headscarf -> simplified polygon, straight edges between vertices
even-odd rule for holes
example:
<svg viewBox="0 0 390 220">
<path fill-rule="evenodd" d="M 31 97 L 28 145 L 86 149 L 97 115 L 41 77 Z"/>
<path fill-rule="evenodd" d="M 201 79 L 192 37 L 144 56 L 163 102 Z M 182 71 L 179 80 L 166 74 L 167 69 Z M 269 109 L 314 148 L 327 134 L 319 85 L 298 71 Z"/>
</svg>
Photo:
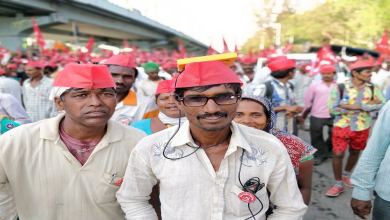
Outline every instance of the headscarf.
<svg viewBox="0 0 390 220">
<path fill-rule="evenodd" d="M 253 100 L 260 104 L 265 108 L 264 110 L 268 112 L 269 116 L 269 121 L 266 126 L 263 130 L 264 131 L 271 134 L 275 136 L 282 135 L 282 136 L 295 137 L 302 141 L 308 151 L 316 151 L 316 149 L 312 146 L 304 141 L 300 138 L 290 133 L 284 131 L 278 130 L 280 129 L 275 128 L 276 122 L 276 115 L 270 100 L 264 97 L 251 95 L 247 95 L 242 97 L 243 100 L 248 99 Z"/>
<path fill-rule="evenodd" d="M 3 134 L 8 131 L 14 128 L 19 126 L 20 124 L 10 120 L 10 119 L 11 118 L 6 115 L 0 114 L 0 135 Z"/>
</svg>

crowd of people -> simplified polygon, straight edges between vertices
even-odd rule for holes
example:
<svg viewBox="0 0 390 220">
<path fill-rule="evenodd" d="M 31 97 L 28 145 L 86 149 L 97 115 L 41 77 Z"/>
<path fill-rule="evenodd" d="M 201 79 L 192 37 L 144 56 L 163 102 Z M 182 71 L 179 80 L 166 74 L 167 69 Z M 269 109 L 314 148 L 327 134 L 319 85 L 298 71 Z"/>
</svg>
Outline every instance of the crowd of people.
<svg viewBox="0 0 390 220">
<path fill-rule="evenodd" d="M 239 57 L 232 52 L 230 59 L 236 59 L 232 65 L 219 55 L 180 60 L 186 67 L 178 72 L 176 60 L 170 59 L 159 63 L 140 59 L 127 54 L 120 54 L 88 63 L 70 62 L 45 63 L 34 57 L 12 58 L 0 71 L 0 219 L 130 219 L 302 219 L 309 204 L 311 195 L 313 166 L 318 166 L 328 159 L 332 160 L 335 181 L 325 196 L 336 197 L 345 190 L 344 186 L 353 187 L 351 206 L 355 214 L 364 219 L 371 212 L 371 189 L 375 195 L 373 220 L 390 219 L 390 191 L 387 186 L 390 175 L 389 130 L 387 123 L 390 119 L 390 104 L 386 104 L 386 97 L 390 97 L 390 66 L 388 61 L 376 61 L 370 57 L 348 63 L 350 75 L 340 82 L 335 65 L 322 64 L 316 77 L 307 75 L 312 64 L 289 59 L 285 56 L 271 56 L 262 63 L 252 57 Z M 309 123 L 311 144 L 298 137 L 299 127 Z M 372 119 L 377 117 L 377 121 L 369 139 Z M 349 153 L 345 168 L 342 162 L 348 149 Z M 322 133 L 325 127 L 329 130 L 326 138 Z"/>
</svg>

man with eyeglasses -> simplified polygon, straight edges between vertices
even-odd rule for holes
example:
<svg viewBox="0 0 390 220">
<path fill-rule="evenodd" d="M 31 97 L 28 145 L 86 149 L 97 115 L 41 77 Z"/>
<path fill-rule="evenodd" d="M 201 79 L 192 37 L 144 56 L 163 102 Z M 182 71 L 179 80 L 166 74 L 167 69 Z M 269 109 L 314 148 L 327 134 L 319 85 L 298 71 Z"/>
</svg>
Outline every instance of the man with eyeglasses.
<svg viewBox="0 0 390 220">
<path fill-rule="evenodd" d="M 162 219 L 232 219 L 265 219 L 265 213 L 270 205 L 267 189 L 270 193 L 270 200 L 278 207 L 267 219 L 301 219 L 305 212 L 306 208 L 296 182 L 295 175 L 286 150 L 280 141 L 267 133 L 244 126 L 232 122 L 236 114 L 236 110 L 241 98 L 241 81 L 229 67 L 219 60 L 214 60 L 215 56 L 201 58 L 212 60 L 199 62 L 190 61 L 176 80 L 175 94 L 179 109 L 186 114 L 188 120 L 181 127 L 175 126 L 147 137 L 140 141 L 134 149 L 130 157 L 123 183 L 117 194 L 117 198 L 128 220 L 145 219 L 152 220 L 157 219 L 156 213 L 148 202 L 153 186 L 160 182 L 160 196 L 162 215 Z"/>
</svg>

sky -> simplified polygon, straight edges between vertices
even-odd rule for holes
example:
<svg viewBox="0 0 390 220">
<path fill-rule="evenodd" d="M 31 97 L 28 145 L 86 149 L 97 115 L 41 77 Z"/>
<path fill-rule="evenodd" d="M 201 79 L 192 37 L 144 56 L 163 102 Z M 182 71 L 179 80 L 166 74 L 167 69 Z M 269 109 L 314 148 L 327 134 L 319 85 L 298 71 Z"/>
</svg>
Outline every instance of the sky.
<svg viewBox="0 0 390 220">
<path fill-rule="evenodd" d="M 207 45 L 211 44 L 213 48 L 219 51 L 223 51 L 223 38 L 225 38 L 230 51 L 234 51 L 234 45 L 241 46 L 259 30 L 257 23 L 255 13 L 260 13 L 264 5 L 263 0 L 108 0 L 113 3 L 129 9 L 136 9 L 140 11 L 142 15 L 181 32 Z M 325 1 L 323 0 L 295 0 L 297 4 L 297 11 L 301 13 L 315 7 L 317 1 Z M 282 9 L 278 6 L 283 5 L 283 0 L 273 0 L 276 2 L 274 11 L 279 11 Z"/>
</svg>

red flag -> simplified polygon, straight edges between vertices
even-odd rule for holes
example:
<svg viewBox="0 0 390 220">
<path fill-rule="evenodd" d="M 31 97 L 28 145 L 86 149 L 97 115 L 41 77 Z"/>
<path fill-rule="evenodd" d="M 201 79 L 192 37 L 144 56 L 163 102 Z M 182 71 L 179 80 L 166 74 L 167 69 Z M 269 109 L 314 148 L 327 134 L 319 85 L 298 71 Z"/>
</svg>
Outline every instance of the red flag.
<svg viewBox="0 0 390 220">
<path fill-rule="evenodd" d="M 86 47 L 87 50 L 88 48 L 88 52 L 86 53 L 90 54 L 92 51 L 92 50 L 94 43 L 94 36 L 91 36 L 85 47 Z"/>
<path fill-rule="evenodd" d="M 320 65 L 321 67 L 321 62 L 325 61 L 327 63 L 331 65 L 333 65 L 337 63 L 338 61 L 335 54 L 334 54 L 329 45 L 325 46 L 324 46 L 318 51 L 316 60 L 312 63 L 312 66 L 309 75 L 311 77 L 313 77 L 319 73 Z"/>
<path fill-rule="evenodd" d="M 180 54 L 180 58 L 184 58 L 187 57 L 187 53 L 185 47 L 180 39 L 178 41 L 178 49 Z"/>
<path fill-rule="evenodd" d="M 128 43 L 126 39 L 124 39 L 123 42 L 123 48 L 129 48 L 129 47 Z"/>
<path fill-rule="evenodd" d="M 223 53 L 230 53 L 229 49 L 228 48 L 227 44 L 224 38 L 223 39 L 223 44 L 224 46 Z"/>
<path fill-rule="evenodd" d="M 208 48 L 208 52 L 207 55 L 214 55 L 218 54 L 218 52 L 212 48 L 211 44 Z"/>
<path fill-rule="evenodd" d="M 45 42 L 41 32 L 33 16 L 32 19 L 31 17 L 33 27 L 34 35 L 36 39 L 38 45 L 40 46 L 41 52 L 47 54 L 48 52 L 45 47 Z"/>
<path fill-rule="evenodd" d="M 288 43 L 284 46 L 282 51 L 284 55 L 285 54 L 289 52 L 292 51 L 293 47 L 294 48 L 292 44 L 290 42 Z"/>
<path fill-rule="evenodd" d="M 4 55 L 10 53 L 10 51 L 9 50 L 5 48 L 0 46 L 0 61 L 3 59 Z"/>
<path fill-rule="evenodd" d="M 384 54 L 389 55 L 390 53 L 389 45 L 388 40 L 388 30 L 386 29 L 383 34 L 381 38 L 378 42 L 376 46 L 376 50 Z"/>
</svg>

